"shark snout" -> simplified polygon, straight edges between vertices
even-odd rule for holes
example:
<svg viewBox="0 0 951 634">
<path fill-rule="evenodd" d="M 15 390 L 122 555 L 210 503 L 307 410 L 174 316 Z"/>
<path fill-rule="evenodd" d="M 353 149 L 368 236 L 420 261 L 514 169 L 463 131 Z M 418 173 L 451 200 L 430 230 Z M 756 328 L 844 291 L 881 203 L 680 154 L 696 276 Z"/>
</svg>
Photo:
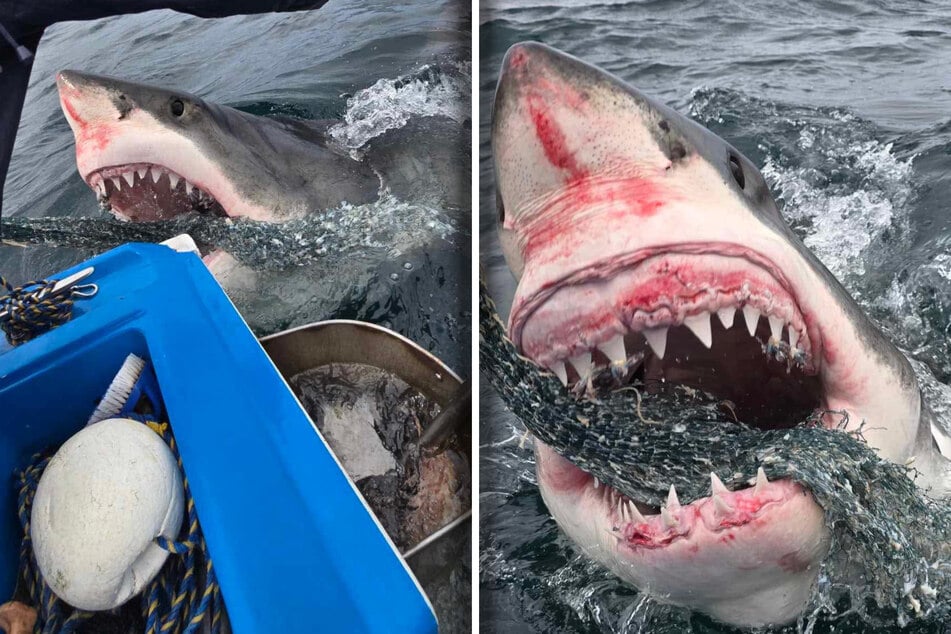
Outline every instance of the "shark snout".
<svg viewBox="0 0 951 634">
<path fill-rule="evenodd" d="M 68 121 L 75 133 L 77 126 L 85 126 L 86 120 L 83 111 L 83 97 L 84 87 L 79 74 L 64 69 L 56 74 L 56 80 L 61 106 Z"/>
<path fill-rule="evenodd" d="M 631 203 L 634 214 L 653 214 L 657 209 L 670 170 L 685 158 L 689 147 L 678 131 L 680 121 L 655 107 L 647 97 L 603 71 L 540 43 L 515 44 L 505 56 L 494 108 L 492 138 L 500 194 L 505 206 L 504 224 L 510 228 L 555 212 L 568 201 L 573 211 L 623 202 Z"/>
<path fill-rule="evenodd" d="M 110 85 L 107 78 L 71 70 L 62 70 L 56 74 L 56 81 L 59 93 L 61 106 L 74 133 L 95 125 L 114 122 L 123 119 L 134 108 L 132 98 L 117 85 Z"/>
</svg>

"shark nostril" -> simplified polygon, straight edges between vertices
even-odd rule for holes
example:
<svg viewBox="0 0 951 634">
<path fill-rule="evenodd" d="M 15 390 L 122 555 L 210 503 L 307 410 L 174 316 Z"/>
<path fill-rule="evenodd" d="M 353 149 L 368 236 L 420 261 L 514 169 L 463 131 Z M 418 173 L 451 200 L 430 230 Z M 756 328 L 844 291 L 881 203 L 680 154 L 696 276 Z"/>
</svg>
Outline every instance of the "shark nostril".
<svg viewBox="0 0 951 634">
<path fill-rule="evenodd" d="M 677 160 L 681 159 L 685 157 L 687 153 L 685 148 L 682 143 L 677 142 L 672 145 L 670 149 L 670 156 L 671 160 Z"/>
</svg>

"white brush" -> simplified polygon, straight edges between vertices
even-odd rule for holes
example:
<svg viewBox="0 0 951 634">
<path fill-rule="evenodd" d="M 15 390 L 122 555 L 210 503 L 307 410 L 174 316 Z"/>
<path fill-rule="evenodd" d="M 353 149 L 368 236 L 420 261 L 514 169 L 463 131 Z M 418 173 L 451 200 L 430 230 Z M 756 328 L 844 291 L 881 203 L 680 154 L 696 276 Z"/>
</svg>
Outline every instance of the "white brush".
<svg viewBox="0 0 951 634">
<path fill-rule="evenodd" d="M 145 367 L 145 361 L 134 354 L 130 354 L 125 360 L 117 374 L 110 384 L 104 396 L 87 422 L 87 426 L 117 416 L 125 405 L 129 398 L 133 389 Z"/>
</svg>

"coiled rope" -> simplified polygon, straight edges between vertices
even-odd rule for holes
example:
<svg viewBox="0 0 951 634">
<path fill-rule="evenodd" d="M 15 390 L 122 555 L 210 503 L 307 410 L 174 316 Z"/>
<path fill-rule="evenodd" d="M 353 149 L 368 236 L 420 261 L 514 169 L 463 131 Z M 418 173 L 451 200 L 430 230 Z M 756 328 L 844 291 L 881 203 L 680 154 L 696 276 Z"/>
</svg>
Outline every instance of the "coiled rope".
<svg viewBox="0 0 951 634">
<path fill-rule="evenodd" d="M 221 630 L 224 604 L 212 561 L 199 523 L 187 476 L 184 472 L 178 448 L 168 422 L 156 422 L 157 417 L 136 414 L 128 403 L 120 415 L 144 423 L 163 438 L 170 448 L 182 473 L 186 506 L 186 520 L 177 541 L 160 536 L 154 542 L 171 554 L 160 572 L 143 591 L 141 600 L 146 634 L 195 634 L 207 621 L 211 634 L 219 634 Z M 74 609 L 56 596 L 42 578 L 34 556 L 30 531 L 31 508 L 39 481 L 53 453 L 35 454 L 29 466 L 16 475 L 19 491 L 18 514 L 23 533 L 20 551 L 20 573 L 38 614 L 36 631 L 45 634 L 69 634 L 77 631 L 82 623 L 97 613 Z M 139 383 L 155 380 L 148 368 L 139 379 Z M 132 393 L 142 393 L 138 388 Z"/>
<path fill-rule="evenodd" d="M 69 321 L 72 317 L 75 298 L 86 298 L 95 295 L 98 289 L 95 285 L 73 286 L 60 287 L 60 283 L 55 280 L 46 280 L 34 281 L 15 287 L 0 275 L 0 286 L 7 291 L 0 298 L 0 326 L 11 346 L 17 346 L 57 327 Z"/>
</svg>

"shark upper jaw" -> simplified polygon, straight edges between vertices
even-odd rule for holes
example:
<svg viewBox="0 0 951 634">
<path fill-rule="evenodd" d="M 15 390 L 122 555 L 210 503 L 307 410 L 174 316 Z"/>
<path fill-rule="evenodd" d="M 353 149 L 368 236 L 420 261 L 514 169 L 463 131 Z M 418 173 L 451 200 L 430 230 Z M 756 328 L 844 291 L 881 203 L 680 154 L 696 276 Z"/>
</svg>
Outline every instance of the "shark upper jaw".
<svg viewBox="0 0 951 634">
<path fill-rule="evenodd" d="M 648 247 L 577 272 L 570 281 L 553 285 L 531 302 L 518 294 L 509 325 L 513 340 L 526 355 L 553 372 L 576 392 L 591 392 L 604 385 L 616 387 L 636 378 L 650 390 L 667 381 L 706 391 L 729 403 L 733 414 L 745 421 L 769 428 L 793 426 L 827 403 L 821 374 L 822 338 L 819 322 L 801 308 L 785 277 L 768 259 L 737 245 L 718 243 L 682 243 L 677 245 Z"/>
<path fill-rule="evenodd" d="M 110 210 L 120 219 L 139 222 L 166 220 L 191 211 L 222 217 L 230 215 L 213 196 L 172 170 L 162 165 L 147 163 L 129 163 L 121 165 L 98 168 L 88 174 L 84 179 L 97 194 L 97 198 L 101 206 Z"/>
<path fill-rule="evenodd" d="M 152 112 L 137 105 L 134 96 L 117 93 L 105 83 L 112 80 L 63 70 L 56 76 L 61 106 L 75 137 L 77 168 L 82 178 L 96 193 L 101 205 L 109 208 L 120 219 L 139 221 L 163 220 L 192 211 L 220 216 L 246 217 L 258 220 L 273 220 L 273 213 L 242 196 L 217 164 L 204 155 L 187 135 L 159 120 Z"/>
</svg>

